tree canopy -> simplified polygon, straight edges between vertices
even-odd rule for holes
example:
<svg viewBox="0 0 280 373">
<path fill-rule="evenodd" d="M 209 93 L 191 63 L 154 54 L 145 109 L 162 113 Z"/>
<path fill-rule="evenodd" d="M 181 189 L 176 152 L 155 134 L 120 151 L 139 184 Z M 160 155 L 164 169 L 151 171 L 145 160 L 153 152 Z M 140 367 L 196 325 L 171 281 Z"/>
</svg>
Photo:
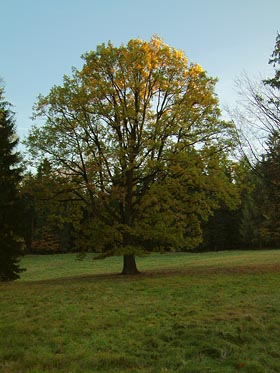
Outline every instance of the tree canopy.
<svg viewBox="0 0 280 373">
<path fill-rule="evenodd" d="M 127 45 L 116 47 L 111 43 L 101 45 L 83 56 L 85 62 L 81 71 L 74 68 L 71 76 L 64 76 L 63 85 L 53 87 L 47 96 L 40 96 L 35 108 L 34 119 L 43 119 L 43 125 L 34 125 L 27 141 L 31 155 L 39 161 L 47 157 L 55 173 L 60 176 L 60 180 L 67 179 L 67 184 L 74 196 L 84 202 L 87 219 L 84 228 L 89 238 L 90 246 L 104 255 L 124 255 L 124 273 L 137 272 L 133 255 L 145 252 L 189 249 L 201 243 L 201 224 L 222 201 L 232 207 L 237 204 L 238 194 L 232 179 L 234 164 L 227 159 L 235 141 L 235 129 L 233 123 L 222 120 L 217 97 L 214 91 L 216 79 L 210 78 L 199 64 L 189 63 L 183 52 L 169 46 L 155 35 L 149 42 L 137 39 L 129 41 Z"/>
</svg>

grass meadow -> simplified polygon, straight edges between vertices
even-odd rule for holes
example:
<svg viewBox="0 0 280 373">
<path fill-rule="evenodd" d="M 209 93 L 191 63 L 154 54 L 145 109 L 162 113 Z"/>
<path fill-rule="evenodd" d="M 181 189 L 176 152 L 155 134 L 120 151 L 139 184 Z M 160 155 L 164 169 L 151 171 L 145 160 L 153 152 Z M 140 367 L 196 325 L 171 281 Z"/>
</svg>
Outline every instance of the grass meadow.
<svg viewBox="0 0 280 373">
<path fill-rule="evenodd" d="M 0 372 L 212 372 L 280 372 L 280 250 L 265 251 L 241 251 L 193 254 L 189 253 L 154 255 L 136 259 L 142 274 L 131 277 L 119 276 L 123 259 L 119 257 L 96 261 L 89 256 L 81 262 L 72 254 L 45 256 L 26 256 L 21 264 L 28 269 L 17 282 L 0 283 Z"/>
</svg>

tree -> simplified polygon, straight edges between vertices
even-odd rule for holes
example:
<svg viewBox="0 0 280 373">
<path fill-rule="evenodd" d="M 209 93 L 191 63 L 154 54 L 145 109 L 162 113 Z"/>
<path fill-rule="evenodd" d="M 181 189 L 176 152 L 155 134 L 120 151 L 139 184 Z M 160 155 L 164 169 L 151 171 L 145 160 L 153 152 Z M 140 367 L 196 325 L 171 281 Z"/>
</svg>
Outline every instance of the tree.
<svg viewBox="0 0 280 373">
<path fill-rule="evenodd" d="M 267 187 L 268 202 L 265 206 L 266 210 L 264 214 L 266 218 L 265 223 L 262 228 L 262 233 L 265 238 L 270 237 L 270 238 L 274 244 L 279 244 L 280 240 L 280 179 L 280 70 L 278 66 L 280 63 L 280 35 L 278 32 L 276 39 L 276 44 L 269 63 L 274 65 L 275 72 L 274 77 L 264 81 L 264 84 L 272 89 L 274 94 L 269 99 L 267 106 L 274 109 L 269 111 L 270 116 L 276 126 L 270 131 L 267 142 L 267 151 L 261 166 L 262 170 L 262 176 Z"/>
<path fill-rule="evenodd" d="M 280 71 L 277 67 L 280 63 L 280 34 L 278 34 L 276 40 L 275 48 L 269 61 L 274 67 L 275 73 L 273 78 L 256 80 L 251 79 L 245 74 L 236 82 L 240 98 L 239 103 L 239 107 L 231 113 L 239 130 L 240 138 L 244 140 L 242 145 L 245 154 L 252 162 L 260 160 L 262 156 L 268 149 L 268 137 L 276 132 L 280 132 Z M 245 150 L 249 148 L 249 152 Z"/>
<path fill-rule="evenodd" d="M 225 174 L 227 175 L 229 182 L 233 183 L 235 188 L 239 191 L 240 199 L 240 203 L 237 208 L 222 202 L 218 209 L 215 209 L 213 213 L 208 220 L 202 224 L 203 232 L 203 241 L 195 251 L 235 250 L 241 247 L 243 235 L 240 234 L 240 229 L 242 217 L 243 207 L 241 203 L 244 199 L 244 194 L 247 194 L 250 188 L 247 180 L 248 176 L 247 161 L 241 160 L 231 165 L 231 169 L 225 168 Z"/>
<path fill-rule="evenodd" d="M 266 246 L 266 243 L 261 234 L 261 228 L 264 218 L 262 210 L 267 200 L 263 183 L 263 179 L 259 175 L 259 167 L 258 163 L 253 169 L 252 167 L 246 158 L 241 160 L 244 170 L 244 189 L 242 193 L 241 200 L 239 226 L 239 234 L 242 247 L 249 248 L 262 248 Z"/>
<path fill-rule="evenodd" d="M 237 199 L 237 192 L 224 174 L 224 164 L 229 162 L 227 156 L 233 146 L 235 131 L 233 124 L 221 120 L 217 97 L 214 92 L 216 80 L 209 77 L 198 64 L 190 64 L 182 52 L 168 46 L 155 36 L 150 41 L 130 40 L 126 46 L 114 47 L 111 43 L 99 45 L 96 50 L 83 55 L 85 63 L 81 71 L 74 69 L 71 77 L 65 76 L 63 86 L 53 86 L 48 96 L 40 96 L 35 111 L 35 118 L 44 118 L 44 126 L 34 126 L 27 142 L 32 155 L 38 159 L 47 156 L 55 171 L 72 183 L 73 193 L 83 201 L 87 209 L 89 238 L 94 250 L 99 251 L 101 256 L 124 255 L 123 274 L 137 273 L 135 255 L 145 252 L 190 249 L 201 242 L 201 221 L 206 219 L 222 200 L 233 205 Z"/>
<path fill-rule="evenodd" d="M 280 69 L 276 67 L 278 66 L 276 65 L 280 65 L 280 33 L 278 33 L 276 39 L 275 47 L 273 52 L 269 61 L 269 64 L 271 64 L 274 66 L 275 70 L 275 74 L 273 78 L 266 79 L 264 82 L 268 85 L 275 88 L 280 89 Z"/>
<path fill-rule="evenodd" d="M 22 270 L 19 265 L 19 258 L 22 253 L 22 239 L 20 235 L 21 231 L 21 203 L 18 189 L 21 178 L 21 168 L 19 164 L 20 159 L 19 154 L 15 149 L 17 145 L 18 141 L 15 131 L 15 126 L 14 115 L 11 110 L 9 104 L 4 100 L 2 87 L 0 89 L 0 196 L 1 194 L 0 203 L 0 280 L 5 281 L 19 279 L 19 274 Z"/>
<path fill-rule="evenodd" d="M 240 96 L 242 100 L 241 108 L 237 112 L 236 118 L 240 128 L 240 132 L 244 138 L 250 150 L 250 153 L 245 153 L 251 164 L 251 170 L 248 174 L 250 182 L 254 182 L 254 188 L 246 195 L 247 199 L 243 203 L 243 235 L 248 237 L 251 232 L 251 242 L 256 242 L 260 246 L 264 245 L 268 246 L 279 244 L 280 234 L 279 217 L 280 195 L 279 191 L 280 181 L 279 165 L 280 143 L 280 72 L 278 67 L 280 63 L 280 35 L 278 34 L 276 40 L 276 45 L 269 62 L 274 68 L 274 77 L 255 82 L 247 77 L 238 81 L 239 86 Z M 253 134 L 253 138 L 248 136 L 247 133 Z"/>
<path fill-rule="evenodd" d="M 271 246 L 277 246 L 280 242 L 280 133 L 278 131 L 270 135 L 267 142 L 268 148 L 267 152 L 258 166 L 258 171 L 261 177 L 262 192 L 264 196 L 264 202 L 261 207 L 263 219 L 262 223 L 260 226 L 260 233 L 264 240 Z"/>
<path fill-rule="evenodd" d="M 243 243 L 248 247 L 256 247 L 260 248 L 267 247 L 277 247 L 280 242 L 280 213 L 280 180 L 279 176 L 280 172 L 280 146 L 279 135 L 269 136 L 267 153 L 255 164 L 253 170 L 250 166 L 247 171 L 247 183 L 249 187 L 242 197 L 241 218 L 241 226 L 240 231 Z"/>
</svg>

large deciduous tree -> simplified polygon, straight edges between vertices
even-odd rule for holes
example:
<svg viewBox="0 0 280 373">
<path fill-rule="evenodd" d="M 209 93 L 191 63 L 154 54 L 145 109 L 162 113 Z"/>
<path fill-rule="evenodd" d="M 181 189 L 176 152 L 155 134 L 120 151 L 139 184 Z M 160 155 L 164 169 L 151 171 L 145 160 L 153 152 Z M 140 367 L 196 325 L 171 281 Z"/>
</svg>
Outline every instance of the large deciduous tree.
<svg viewBox="0 0 280 373">
<path fill-rule="evenodd" d="M 126 46 L 115 47 L 110 43 L 98 46 L 96 50 L 84 55 L 85 64 L 81 70 L 74 69 L 71 77 L 65 75 L 63 86 L 53 86 L 48 96 L 40 97 L 35 109 L 35 117 L 45 120 L 43 126 L 34 126 L 27 141 L 31 153 L 39 159 L 47 155 L 55 172 L 65 176 L 72 183 L 73 191 L 87 205 L 87 225 L 85 229 L 93 249 L 100 252 L 101 256 L 124 255 L 123 274 L 137 273 L 135 255 L 145 252 L 192 248 L 201 242 L 201 221 L 206 219 L 222 200 L 231 206 L 236 203 L 237 193 L 224 170 L 231 168 L 227 156 L 234 142 L 234 128 L 232 124 L 221 120 L 220 111 L 214 90 L 216 79 L 210 78 L 198 64 L 190 64 L 183 53 L 167 45 L 155 36 L 148 42 L 137 39 L 129 41 Z"/>
<path fill-rule="evenodd" d="M 4 99 L 3 90 L 0 86 L 0 280 L 5 281 L 19 279 L 19 274 L 22 270 L 19 265 L 19 258 L 22 252 L 23 241 L 21 237 L 21 206 L 18 188 L 21 178 L 21 167 L 18 165 L 20 160 L 19 155 L 16 151 L 16 147 L 18 140 L 15 130 L 15 126 L 14 115 L 11 110 L 9 105 Z"/>
</svg>

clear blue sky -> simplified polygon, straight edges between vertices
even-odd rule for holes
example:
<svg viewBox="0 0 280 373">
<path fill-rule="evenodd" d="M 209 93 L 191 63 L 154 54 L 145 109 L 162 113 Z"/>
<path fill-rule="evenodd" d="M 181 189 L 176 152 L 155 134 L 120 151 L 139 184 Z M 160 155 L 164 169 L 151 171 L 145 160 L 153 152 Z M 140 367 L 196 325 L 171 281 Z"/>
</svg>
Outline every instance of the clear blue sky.
<svg viewBox="0 0 280 373">
<path fill-rule="evenodd" d="M 219 77 L 217 91 L 222 105 L 234 105 L 234 81 L 245 69 L 252 77 L 261 73 L 265 76 L 271 71 L 267 63 L 274 46 L 277 31 L 280 31 L 280 0 L 115 0 L 1 0 L 1 10 L 0 33 L 1 37 L 0 76 L 5 82 L 7 99 L 14 105 L 17 121 L 17 130 L 21 139 L 27 134 L 31 124 L 32 107 L 39 93 L 47 94 L 53 85 L 61 84 L 63 75 L 71 73 L 71 66 L 82 67 L 80 56 L 87 51 L 95 49 L 98 44 L 111 40 L 116 46 L 133 38 L 149 39 L 154 34 L 158 34 L 168 44 L 184 51 L 190 61 L 199 63 L 212 76 Z"/>
</svg>

